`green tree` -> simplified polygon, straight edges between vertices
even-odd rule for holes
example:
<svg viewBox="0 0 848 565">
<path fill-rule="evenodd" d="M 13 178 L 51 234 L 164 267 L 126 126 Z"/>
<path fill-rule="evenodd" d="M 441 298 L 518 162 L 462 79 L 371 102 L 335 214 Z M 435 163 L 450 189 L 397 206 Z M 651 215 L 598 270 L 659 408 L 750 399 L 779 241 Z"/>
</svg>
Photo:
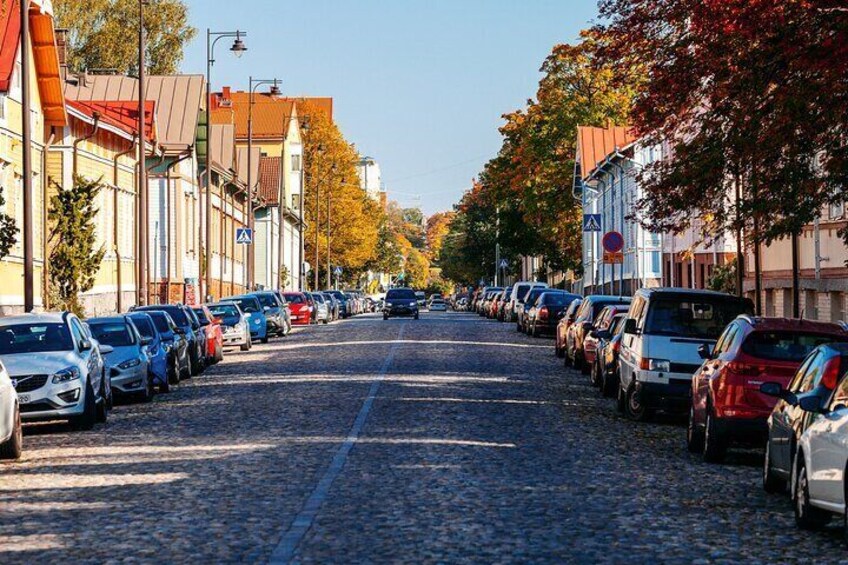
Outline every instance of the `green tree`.
<svg viewBox="0 0 848 565">
<path fill-rule="evenodd" d="M 420 251 L 416 249 L 412 249 L 407 258 L 404 268 L 405 277 L 403 282 L 405 286 L 420 288 L 424 288 L 428 285 L 429 271 L 429 262 L 424 254 Z"/>
<path fill-rule="evenodd" d="M 17 240 L 17 234 L 19 231 L 14 219 L 5 213 L 0 213 L 0 259 L 6 257 Z M 2 187 L 0 187 L 0 208 L 5 207 L 5 199 L 2 192 Z"/>
<path fill-rule="evenodd" d="M 137 32 L 139 19 L 138 0 L 56 0 L 54 4 L 57 26 L 69 29 L 69 66 L 72 71 L 79 72 L 88 69 L 113 69 L 119 73 L 138 74 Z M 188 24 L 188 8 L 182 0 L 148 0 L 144 14 L 145 29 L 147 40 L 147 63 L 149 72 L 156 74 L 172 74 L 178 71 L 185 45 L 196 35 L 196 29 Z"/>
<path fill-rule="evenodd" d="M 104 247 L 97 248 L 94 220 L 99 210 L 93 204 L 103 185 L 101 181 L 90 181 L 80 176 L 75 176 L 73 187 L 67 191 L 56 185 L 57 192 L 50 200 L 49 219 L 52 228 L 49 240 L 50 284 L 51 303 L 61 309 L 70 310 L 82 316 L 83 309 L 79 301 L 79 294 L 90 290 L 93 286 L 96 274 L 100 268 L 105 252 Z"/>
</svg>

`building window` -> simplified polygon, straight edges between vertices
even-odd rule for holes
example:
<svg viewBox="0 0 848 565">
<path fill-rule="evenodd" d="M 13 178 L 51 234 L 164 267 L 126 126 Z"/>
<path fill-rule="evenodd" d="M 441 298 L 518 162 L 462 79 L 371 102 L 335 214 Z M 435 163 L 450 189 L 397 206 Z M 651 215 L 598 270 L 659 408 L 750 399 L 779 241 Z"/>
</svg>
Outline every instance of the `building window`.
<svg viewBox="0 0 848 565">
<path fill-rule="evenodd" d="M 660 260 L 661 260 L 659 251 L 651 251 L 651 272 L 654 274 L 658 274 L 660 271 Z"/>
<path fill-rule="evenodd" d="M 302 157 L 299 153 L 291 156 L 292 162 L 292 172 L 300 172 L 302 169 Z"/>
<path fill-rule="evenodd" d="M 839 202 L 837 203 L 833 203 L 829 205 L 829 220 L 838 220 L 844 218 L 845 206 L 844 202 Z"/>
</svg>

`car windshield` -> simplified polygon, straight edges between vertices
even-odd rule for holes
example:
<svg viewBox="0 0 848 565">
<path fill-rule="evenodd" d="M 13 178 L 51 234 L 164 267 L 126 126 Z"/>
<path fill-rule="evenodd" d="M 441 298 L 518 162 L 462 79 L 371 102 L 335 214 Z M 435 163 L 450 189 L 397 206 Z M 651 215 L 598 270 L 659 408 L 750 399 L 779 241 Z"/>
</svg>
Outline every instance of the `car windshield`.
<svg viewBox="0 0 848 565">
<path fill-rule="evenodd" d="M 126 323 L 122 321 L 116 322 L 105 322 L 89 321 L 89 325 L 96 340 L 102 344 L 117 347 L 129 346 L 135 343 L 133 336 Z"/>
<path fill-rule="evenodd" d="M 256 296 L 263 307 L 268 306 L 266 307 L 274 308 L 278 307 L 277 301 L 273 295 L 269 294 L 258 294 L 254 296 Z"/>
<path fill-rule="evenodd" d="M 154 338 L 155 331 L 153 326 L 149 318 L 140 316 L 138 317 L 131 317 L 132 321 L 141 335 L 146 338 Z"/>
<path fill-rule="evenodd" d="M 259 303 L 257 299 L 253 297 L 234 297 L 226 299 L 237 304 L 244 312 L 249 313 L 256 313 L 260 311 Z"/>
<path fill-rule="evenodd" d="M 192 308 L 193 313 L 194 312 L 201 324 L 204 324 L 208 322 L 206 318 L 206 314 L 202 308 Z"/>
<path fill-rule="evenodd" d="M 232 304 L 218 304 L 216 305 L 210 305 L 209 308 L 213 316 L 222 318 L 231 317 L 238 317 L 238 310 L 236 306 Z"/>
<path fill-rule="evenodd" d="M 543 299 L 543 303 L 547 305 L 559 306 L 563 306 L 569 303 L 574 300 L 574 296 L 569 295 L 564 293 L 551 293 L 549 292 L 544 294 Z"/>
<path fill-rule="evenodd" d="M 518 300 L 522 300 L 526 295 L 532 285 L 521 284 L 516 287 L 517 289 L 515 293 Z"/>
<path fill-rule="evenodd" d="M 177 325 L 181 326 L 185 326 L 189 325 L 189 323 L 185 313 L 178 307 L 173 306 L 169 307 L 159 307 L 151 308 L 150 310 L 160 311 L 165 312 L 172 318 Z"/>
<path fill-rule="evenodd" d="M 540 288 L 535 288 L 529 291 L 524 300 L 525 304 L 534 304 L 536 300 L 546 289 Z"/>
<path fill-rule="evenodd" d="M 592 304 L 593 312 L 593 320 L 597 319 L 598 315 L 605 307 L 613 305 L 616 309 L 620 308 L 622 311 L 628 309 L 628 305 L 617 302 L 597 302 Z"/>
<path fill-rule="evenodd" d="M 758 331 L 750 334 L 742 345 L 742 351 L 747 354 L 765 360 L 800 362 L 815 348 L 820 345 L 837 341 L 845 341 L 845 338 L 839 338 L 835 336 L 819 334 L 807 334 L 796 332 L 772 332 Z"/>
<path fill-rule="evenodd" d="M 151 317 L 153 320 L 157 330 L 161 333 L 166 333 L 171 332 L 171 328 L 168 322 L 166 315 L 160 313 L 158 314 L 152 314 Z"/>
<path fill-rule="evenodd" d="M 323 304 L 324 302 L 324 296 L 318 293 L 313 293 L 312 296 L 316 303 Z"/>
<path fill-rule="evenodd" d="M 71 351 L 74 347 L 69 328 L 64 323 L 36 323 L 32 324 L 19 324 L 0 327 L 0 355 L 26 353 L 32 353 L 62 351 Z"/>
<path fill-rule="evenodd" d="M 286 299 L 289 303 L 296 304 L 300 304 L 304 303 L 306 299 L 304 295 L 300 294 L 285 294 Z"/>
<path fill-rule="evenodd" d="M 410 299 L 415 300 L 416 296 L 415 292 L 409 289 L 390 289 L 386 295 L 386 300 Z"/>
<path fill-rule="evenodd" d="M 727 324 L 740 314 L 744 313 L 746 309 L 743 301 L 705 296 L 698 297 L 662 298 L 652 301 L 644 330 L 646 334 L 712 339 L 717 339 Z"/>
</svg>

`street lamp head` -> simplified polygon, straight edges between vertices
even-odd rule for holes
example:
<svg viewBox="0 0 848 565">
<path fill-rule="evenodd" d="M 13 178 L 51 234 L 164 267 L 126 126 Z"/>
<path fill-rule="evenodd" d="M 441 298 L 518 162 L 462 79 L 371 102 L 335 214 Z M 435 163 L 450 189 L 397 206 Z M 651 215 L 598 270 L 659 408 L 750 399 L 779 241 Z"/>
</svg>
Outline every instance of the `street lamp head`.
<svg viewBox="0 0 848 565">
<path fill-rule="evenodd" d="M 244 43 L 241 39 L 241 31 L 236 31 L 236 37 L 230 49 L 237 57 L 241 57 L 241 56 L 247 49 Z"/>
<path fill-rule="evenodd" d="M 281 91 L 278 86 L 277 84 L 277 80 L 275 79 L 273 84 L 270 88 L 269 91 L 269 95 L 272 97 L 276 97 L 281 95 Z"/>
</svg>

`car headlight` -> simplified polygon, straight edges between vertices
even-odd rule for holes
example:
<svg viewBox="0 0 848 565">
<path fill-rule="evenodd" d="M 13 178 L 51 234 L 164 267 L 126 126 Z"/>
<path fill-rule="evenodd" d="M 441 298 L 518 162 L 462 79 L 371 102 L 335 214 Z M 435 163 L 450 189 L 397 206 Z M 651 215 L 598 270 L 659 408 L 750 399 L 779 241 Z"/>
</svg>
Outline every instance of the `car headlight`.
<svg viewBox="0 0 848 565">
<path fill-rule="evenodd" d="M 419 303 L 416 301 L 411 301 L 410 304 L 410 306 L 415 306 Z"/>
<path fill-rule="evenodd" d="M 245 322 L 241 321 L 239 322 L 233 326 L 234 330 L 238 332 L 243 332 L 245 329 Z"/>
<path fill-rule="evenodd" d="M 388 307 L 392 307 L 392 302 L 387 302 L 384 304 Z"/>
<path fill-rule="evenodd" d="M 81 374 L 79 368 L 75 367 L 68 367 L 53 374 L 52 383 L 55 384 L 72 381 L 80 378 Z"/>
<path fill-rule="evenodd" d="M 130 359 L 123 362 L 118 365 L 118 368 L 123 370 L 135 367 L 141 364 L 141 360 L 137 358 L 133 358 L 135 359 Z"/>
<path fill-rule="evenodd" d="M 647 369 L 651 371 L 670 372 L 670 361 L 663 359 L 647 359 Z"/>
</svg>

